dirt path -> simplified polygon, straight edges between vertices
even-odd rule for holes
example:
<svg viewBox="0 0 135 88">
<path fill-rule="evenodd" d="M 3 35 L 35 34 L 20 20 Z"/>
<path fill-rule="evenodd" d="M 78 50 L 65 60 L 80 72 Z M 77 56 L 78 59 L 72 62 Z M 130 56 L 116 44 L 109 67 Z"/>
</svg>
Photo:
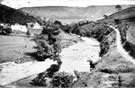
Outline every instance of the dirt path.
<svg viewBox="0 0 135 88">
<path fill-rule="evenodd" d="M 122 46 L 121 42 L 121 38 L 120 33 L 117 28 L 114 27 L 110 25 L 107 25 L 111 28 L 114 29 L 115 33 L 116 31 L 116 43 L 118 51 L 119 51 L 126 60 L 131 61 L 134 65 L 135 63 L 135 62 L 134 58 L 129 55 Z"/>
</svg>

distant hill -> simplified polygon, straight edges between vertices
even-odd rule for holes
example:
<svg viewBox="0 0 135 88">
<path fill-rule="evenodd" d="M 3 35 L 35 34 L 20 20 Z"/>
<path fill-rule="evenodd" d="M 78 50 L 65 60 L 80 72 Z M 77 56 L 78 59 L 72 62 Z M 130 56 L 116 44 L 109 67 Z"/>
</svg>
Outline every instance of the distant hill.
<svg viewBox="0 0 135 88">
<path fill-rule="evenodd" d="M 93 21 L 98 20 L 103 18 L 103 15 L 109 15 L 115 12 L 117 12 L 117 10 L 114 5 L 110 5 L 112 6 L 96 6 L 80 7 L 75 7 L 59 6 L 52 6 L 36 7 L 29 7 L 21 8 L 20 10 L 27 13 L 31 14 L 31 15 L 43 17 L 55 19 L 63 21 L 72 21 L 85 20 L 89 20 Z M 122 9 L 124 9 L 132 6 L 130 5 L 122 5 Z"/>
<path fill-rule="evenodd" d="M 7 6 L 0 4 L 0 22 L 4 23 L 8 23 L 12 24 L 13 23 L 26 24 L 28 22 L 36 22 L 36 20 L 33 16 L 29 16 L 28 14 L 16 9 L 11 8 Z"/>
</svg>

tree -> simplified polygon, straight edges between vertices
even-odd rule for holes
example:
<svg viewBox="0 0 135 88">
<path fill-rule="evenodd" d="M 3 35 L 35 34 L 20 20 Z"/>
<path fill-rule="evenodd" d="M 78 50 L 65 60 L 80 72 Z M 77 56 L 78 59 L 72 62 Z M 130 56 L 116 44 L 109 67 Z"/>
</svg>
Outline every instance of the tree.
<svg viewBox="0 0 135 88">
<path fill-rule="evenodd" d="M 108 17 L 107 15 L 103 15 L 103 16 L 106 20 Z"/>
<path fill-rule="evenodd" d="M 116 5 L 115 7 L 119 12 L 122 8 L 121 5 Z"/>
<path fill-rule="evenodd" d="M 26 32 L 26 35 L 30 36 L 31 34 L 29 30 Z"/>
<path fill-rule="evenodd" d="M 122 22 L 118 19 L 114 19 L 115 24 L 117 25 L 121 23 Z"/>
</svg>

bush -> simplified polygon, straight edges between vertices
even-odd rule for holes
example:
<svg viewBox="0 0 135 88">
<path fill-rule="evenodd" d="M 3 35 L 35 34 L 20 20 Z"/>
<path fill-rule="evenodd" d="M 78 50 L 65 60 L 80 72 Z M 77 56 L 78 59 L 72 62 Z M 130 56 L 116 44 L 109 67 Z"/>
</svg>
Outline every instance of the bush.
<svg viewBox="0 0 135 88">
<path fill-rule="evenodd" d="M 51 26 L 44 27 L 44 28 L 41 34 L 40 35 L 36 35 L 36 36 L 33 40 L 36 42 L 37 46 L 37 54 L 39 58 L 37 59 L 41 61 L 42 61 L 46 59 L 47 58 L 49 58 L 56 55 L 56 54 L 61 52 L 61 46 L 60 41 L 61 43 L 61 38 L 59 38 L 59 33 L 61 32 L 60 29 L 59 29 L 52 24 Z"/>
<path fill-rule="evenodd" d="M 44 34 L 40 35 L 37 35 L 33 40 L 36 42 L 37 46 L 37 54 L 39 58 L 36 58 L 41 61 L 44 60 L 49 57 L 53 55 L 54 55 L 54 53 L 53 46 L 48 43 L 50 43 L 49 40 L 48 35 L 42 35 Z"/>
<path fill-rule="evenodd" d="M 30 83 L 31 84 L 35 86 L 47 86 L 46 80 L 47 82 L 46 77 L 46 73 L 40 73 L 37 77 L 33 79 Z"/>
<path fill-rule="evenodd" d="M 135 45 L 131 43 L 128 41 L 126 41 L 124 47 L 124 49 L 128 52 L 129 52 L 130 55 L 135 58 Z"/>
<path fill-rule="evenodd" d="M 51 83 L 52 83 L 53 87 L 64 88 L 66 87 L 67 88 L 71 87 L 73 83 L 74 76 L 71 75 L 71 74 L 64 72 L 60 72 L 58 73 L 57 73 L 54 75 Z"/>
<path fill-rule="evenodd" d="M 50 83 L 53 87 L 64 88 L 66 87 L 67 88 L 71 87 L 73 83 L 74 76 L 71 75 L 71 74 L 64 72 L 57 72 L 59 73 L 55 73 L 52 77 L 52 81 L 50 81 Z M 47 82 L 47 78 L 48 78 L 46 73 L 42 72 L 44 73 L 40 73 L 37 77 L 33 79 L 30 83 L 31 84 L 35 86 L 44 86 L 44 87 L 48 86 Z"/>
<path fill-rule="evenodd" d="M 26 33 L 27 36 L 28 34 L 28 36 L 32 34 L 30 32 L 29 29 Z"/>
</svg>

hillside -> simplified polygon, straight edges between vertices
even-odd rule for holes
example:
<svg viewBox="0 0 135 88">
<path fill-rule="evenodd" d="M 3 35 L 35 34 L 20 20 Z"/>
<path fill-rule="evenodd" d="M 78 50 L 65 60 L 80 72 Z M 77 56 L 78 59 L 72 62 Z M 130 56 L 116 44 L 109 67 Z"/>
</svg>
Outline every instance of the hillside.
<svg viewBox="0 0 135 88">
<path fill-rule="evenodd" d="M 135 17 L 135 6 L 133 7 L 131 7 L 120 11 L 112 14 L 109 16 L 108 15 L 108 19 L 122 19 L 120 20 L 128 19 L 129 21 L 133 21 L 135 19 L 131 19 Z"/>
<path fill-rule="evenodd" d="M 0 4 L 0 22 L 5 23 L 11 23 L 9 24 L 13 23 L 26 24 L 28 22 L 35 22 L 36 20 L 33 16 L 29 16 L 28 14 L 23 12 L 19 10 L 14 9 L 4 5 Z"/>
<path fill-rule="evenodd" d="M 133 42 L 131 43 L 135 44 L 135 30 L 134 32 L 135 28 L 135 6 L 128 8 L 114 13 L 110 15 L 105 19 L 100 20 L 100 21 L 104 21 L 108 22 L 109 21 L 113 21 L 114 19 L 118 19 L 122 21 L 127 23 L 129 26 L 129 30 L 127 32 L 127 37 L 128 41 Z"/>
<path fill-rule="evenodd" d="M 93 21 L 98 20 L 104 17 L 102 16 L 105 15 L 109 15 L 117 11 L 117 10 L 114 5 L 110 6 L 96 6 L 80 7 L 74 7 L 58 6 L 53 6 L 37 7 L 29 7 L 21 8 L 20 10 L 24 12 L 26 12 L 35 16 L 45 17 L 48 18 L 57 19 L 61 21 L 68 22 L 66 21 L 71 21 L 86 20 L 91 20 Z M 124 9 L 132 6 L 130 5 L 122 5 L 122 9 Z"/>
</svg>

